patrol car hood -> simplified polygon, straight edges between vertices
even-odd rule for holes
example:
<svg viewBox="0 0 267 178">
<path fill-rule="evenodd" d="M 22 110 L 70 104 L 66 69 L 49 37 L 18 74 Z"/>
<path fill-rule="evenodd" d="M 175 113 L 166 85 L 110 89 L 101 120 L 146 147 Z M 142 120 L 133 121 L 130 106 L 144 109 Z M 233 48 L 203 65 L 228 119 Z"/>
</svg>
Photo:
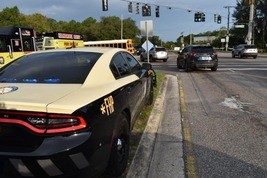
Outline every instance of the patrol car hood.
<svg viewBox="0 0 267 178">
<path fill-rule="evenodd" d="M 59 100 L 65 96 L 78 89 L 82 86 L 79 84 L 61 84 L 63 85 L 55 84 L 18 84 L 14 84 L 11 83 L 7 84 L 0 84 L 0 109 L 19 110 L 28 111 L 47 112 L 47 106 L 50 104 Z"/>
</svg>

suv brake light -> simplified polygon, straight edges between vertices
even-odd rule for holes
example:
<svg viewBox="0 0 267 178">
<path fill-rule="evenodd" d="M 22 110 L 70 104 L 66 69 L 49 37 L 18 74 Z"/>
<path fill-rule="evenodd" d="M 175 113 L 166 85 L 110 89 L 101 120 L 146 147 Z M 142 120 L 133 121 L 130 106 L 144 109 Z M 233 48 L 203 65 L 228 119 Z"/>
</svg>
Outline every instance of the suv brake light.
<svg viewBox="0 0 267 178">
<path fill-rule="evenodd" d="M 189 57 L 196 57 L 197 53 L 193 52 L 191 52 L 190 54 L 189 52 Z"/>
<path fill-rule="evenodd" d="M 39 134 L 53 134 L 71 132 L 79 130 L 85 128 L 87 125 L 83 117 L 79 116 L 60 114 L 52 114 L 40 113 L 30 112 L 6 111 L 2 112 L 1 110 L 0 115 L 0 123 L 12 124 L 17 125 L 23 126 L 32 131 Z"/>
</svg>

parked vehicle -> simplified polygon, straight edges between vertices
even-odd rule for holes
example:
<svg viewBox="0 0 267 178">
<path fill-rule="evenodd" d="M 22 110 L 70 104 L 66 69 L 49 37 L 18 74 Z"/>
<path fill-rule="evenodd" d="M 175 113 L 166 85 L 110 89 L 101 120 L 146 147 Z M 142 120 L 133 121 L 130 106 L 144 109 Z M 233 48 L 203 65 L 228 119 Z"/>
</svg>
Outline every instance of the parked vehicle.
<svg viewBox="0 0 267 178">
<path fill-rule="evenodd" d="M 0 69 L 0 177 L 30 177 L 41 178 L 74 176 L 85 171 L 87 176 L 94 176 L 105 171 L 112 176 L 120 176 L 124 171 L 128 163 L 130 132 L 144 105 L 153 103 L 153 84 L 155 84 L 155 77 L 151 64 L 146 63 L 140 64 L 132 54 L 124 49 L 114 48 L 92 47 L 88 48 L 54 49 L 44 51 L 34 52 L 9 63 Z"/>
<path fill-rule="evenodd" d="M 191 45 L 186 47 L 180 52 L 179 53 L 177 59 L 177 68 L 182 69 L 186 69 L 184 70 L 188 72 L 192 69 L 201 68 L 209 68 L 213 71 L 216 71 L 218 66 L 218 58 L 217 54 L 214 50 L 212 46 L 206 45 Z"/>
<path fill-rule="evenodd" d="M 235 46 L 232 51 L 232 56 L 234 59 L 237 55 L 239 58 L 248 57 L 253 57 L 254 59 L 257 58 L 258 52 L 258 50 L 256 46 L 254 45 L 241 44 L 236 46 Z"/>
<path fill-rule="evenodd" d="M 157 46 L 158 47 L 153 47 L 149 52 L 149 58 L 151 61 L 162 60 L 165 62 L 167 62 L 168 58 L 168 51 L 167 53 L 166 48 Z M 145 52 L 141 53 L 140 58 L 141 61 L 143 61 L 147 60 L 147 54 L 148 53 Z"/>
</svg>

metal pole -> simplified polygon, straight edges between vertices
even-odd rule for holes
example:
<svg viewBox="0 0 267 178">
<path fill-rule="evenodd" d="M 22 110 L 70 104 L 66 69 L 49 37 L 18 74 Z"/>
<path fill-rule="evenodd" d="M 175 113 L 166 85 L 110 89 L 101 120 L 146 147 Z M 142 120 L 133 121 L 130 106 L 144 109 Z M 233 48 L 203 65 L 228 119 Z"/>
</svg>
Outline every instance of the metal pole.
<svg viewBox="0 0 267 178">
<path fill-rule="evenodd" d="M 123 39 L 123 15 L 121 15 L 121 39 Z"/>
<path fill-rule="evenodd" d="M 249 1 L 250 5 L 250 10 L 249 21 L 248 32 L 246 42 L 247 40 L 247 44 L 252 44 L 253 36 L 253 28 L 254 30 L 253 26 L 254 12 L 254 6 L 255 0 L 251 0 Z"/>
<path fill-rule="evenodd" d="M 227 24 L 227 31 L 226 40 L 225 47 L 226 49 L 224 50 L 228 51 L 228 50 L 229 44 L 228 46 L 229 40 L 229 34 L 230 24 L 229 26 L 230 22 L 230 8 L 234 7 L 236 6 L 224 6 L 225 9 L 226 7 L 228 11 Z"/>
<path fill-rule="evenodd" d="M 148 26 L 147 28 L 148 24 L 147 26 L 147 21 L 145 21 L 146 35 L 146 46 L 147 56 L 147 60 L 149 64 L 149 56 L 148 43 Z"/>
</svg>

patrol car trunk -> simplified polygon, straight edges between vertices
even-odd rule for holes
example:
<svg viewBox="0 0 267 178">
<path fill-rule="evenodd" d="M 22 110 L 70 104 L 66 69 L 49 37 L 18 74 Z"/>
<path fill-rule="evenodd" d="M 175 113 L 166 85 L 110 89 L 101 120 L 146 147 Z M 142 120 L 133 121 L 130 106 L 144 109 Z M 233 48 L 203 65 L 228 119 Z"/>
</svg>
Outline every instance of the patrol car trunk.
<svg viewBox="0 0 267 178">
<path fill-rule="evenodd" d="M 43 141 L 47 134 L 35 132 L 35 128 L 31 126 L 31 124 L 28 119 L 33 116 L 37 116 L 32 113 L 46 113 L 47 107 L 49 104 L 54 102 L 67 95 L 73 91 L 80 87 L 80 85 L 67 85 L 39 84 L 8 84 L 7 87 L 13 86 L 16 90 L 6 93 L 1 92 L 0 97 L 0 152 L 11 152 L 22 153 L 31 152 L 35 150 Z M 1 83 L 0 87 L 3 88 L 3 86 Z M 28 128 L 33 128 L 32 130 Z"/>
</svg>

